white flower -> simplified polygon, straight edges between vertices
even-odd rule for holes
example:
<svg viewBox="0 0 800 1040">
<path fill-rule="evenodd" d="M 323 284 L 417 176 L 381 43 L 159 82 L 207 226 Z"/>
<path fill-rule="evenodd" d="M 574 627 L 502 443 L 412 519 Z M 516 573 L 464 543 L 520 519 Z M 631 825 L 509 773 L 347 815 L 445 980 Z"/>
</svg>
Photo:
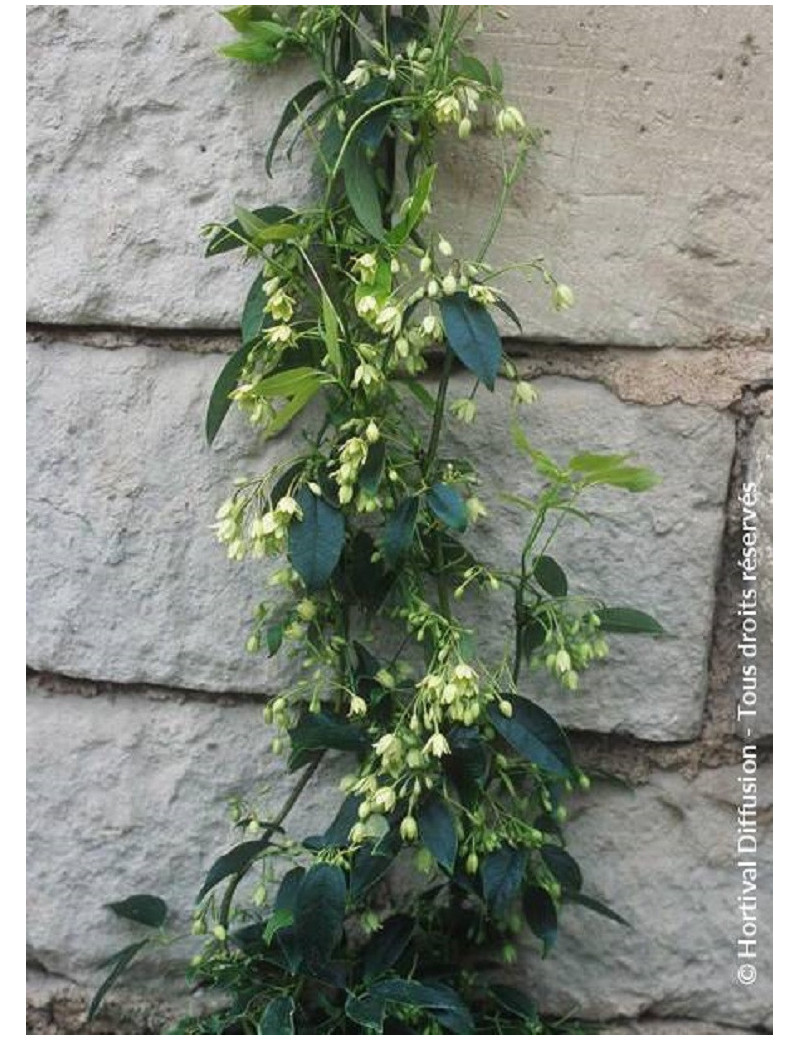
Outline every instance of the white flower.
<svg viewBox="0 0 800 1040">
<path fill-rule="evenodd" d="M 443 734 L 436 732 L 430 738 L 425 746 L 424 750 L 438 758 L 450 753 L 450 748 L 446 738 Z"/>
<path fill-rule="evenodd" d="M 346 85 L 359 89 L 367 85 L 370 81 L 371 75 L 368 63 L 363 60 L 359 60 L 344 81 Z"/>
</svg>

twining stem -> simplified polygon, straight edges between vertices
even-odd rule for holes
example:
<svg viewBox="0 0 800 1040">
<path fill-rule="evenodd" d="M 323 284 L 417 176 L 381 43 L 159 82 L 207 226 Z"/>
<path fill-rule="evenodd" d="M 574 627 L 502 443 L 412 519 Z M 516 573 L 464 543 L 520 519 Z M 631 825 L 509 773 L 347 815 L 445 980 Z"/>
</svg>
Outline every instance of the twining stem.
<svg viewBox="0 0 800 1040">
<path fill-rule="evenodd" d="M 314 774 L 326 751 L 322 750 L 317 753 L 296 782 L 276 816 L 264 827 L 268 835 L 279 829 L 286 818 L 292 810 L 304 789 Z M 232 902 L 239 885 L 252 866 L 252 861 L 249 861 L 233 875 L 226 889 L 220 904 L 219 922 L 227 932 L 229 924 Z"/>
</svg>

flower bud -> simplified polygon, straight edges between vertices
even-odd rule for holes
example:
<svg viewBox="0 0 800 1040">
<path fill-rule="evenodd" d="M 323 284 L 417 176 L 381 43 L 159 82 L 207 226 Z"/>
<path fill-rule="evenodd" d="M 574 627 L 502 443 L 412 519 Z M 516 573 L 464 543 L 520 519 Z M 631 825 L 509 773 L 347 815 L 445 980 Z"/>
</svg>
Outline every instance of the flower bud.
<svg viewBox="0 0 800 1040">
<path fill-rule="evenodd" d="M 552 292 L 551 299 L 553 307 L 557 311 L 565 310 L 574 305 L 575 300 L 573 290 L 567 285 L 559 283 L 555 287 Z"/>
<path fill-rule="evenodd" d="M 473 851 L 468 856 L 465 863 L 465 867 L 466 873 L 472 875 L 476 874 L 479 868 L 479 859 L 477 854 Z"/>
<path fill-rule="evenodd" d="M 415 841 L 418 835 L 418 826 L 416 821 L 413 816 L 406 816 L 402 821 L 400 825 L 400 835 L 403 840 L 409 842 Z"/>
<path fill-rule="evenodd" d="M 439 252 L 444 256 L 450 258 L 453 254 L 453 248 L 449 241 L 440 237 L 438 245 Z"/>
<path fill-rule="evenodd" d="M 468 117 L 464 117 L 460 122 L 458 128 L 458 135 L 460 139 L 464 140 L 469 137 L 472 127 L 471 121 Z"/>
<path fill-rule="evenodd" d="M 218 924 L 213 927 L 212 932 L 213 935 L 218 941 L 223 942 L 227 939 L 227 933 L 225 928 L 220 924 Z"/>
</svg>

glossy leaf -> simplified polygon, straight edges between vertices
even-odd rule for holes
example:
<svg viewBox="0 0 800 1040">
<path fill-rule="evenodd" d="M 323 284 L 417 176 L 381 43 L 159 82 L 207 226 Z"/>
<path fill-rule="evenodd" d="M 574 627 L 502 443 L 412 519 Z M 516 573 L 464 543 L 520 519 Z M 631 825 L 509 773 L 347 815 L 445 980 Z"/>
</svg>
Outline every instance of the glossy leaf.
<svg viewBox="0 0 800 1040">
<path fill-rule="evenodd" d="M 302 113 L 316 96 L 326 88 L 323 80 L 315 80 L 301 88 L 290 100 L 285 107 L 273 136 L 266 154 L 265 165 L 268 176 L 272 177 L 272 163 L 275 151 L 280 139 L 286 130 Z"/>
<path fill-rule="evenodd" d="M 408 946 L 415 927 L 415 921 L 410 915 L 398 914 L 385 921 L 381 929 L 372 936 L 364 948 L 363 957 L 363 978 L 368 982 L 390 970 L 398 961 Z"/>
<path fill-rule="evenodd" d="M 434 794 L 424 802 L 417 815 L 420 840 L 446 872 L 451 873 L 454 867 L 458 846 L 458 840 L 452 815 L 442 799 Z"/>
<path fill-rule="evenodd" d="M 244 842 L 236 846 L 218 858 L 209 870 L 197 898 L 198 902 L 221 881 L 228 877 L 239 873 L 246 869 L 268 846 L 270 842 L 269 835 L 260 839 Z"/>
<path fill-rule="evenodd" d="M 340 868 L 328 863 L 316 863 L 308 871 L 302 880 L 298 890 L 295 911 L 295 933 L 300 950 L 306 963 L 313 967 L 324 965 L 330 958 L 341 938 L 345 910 L 346 890 L 345 876 Z"/>
<path fill-rule="evenodd" d="M 379 1034 L 383 1032 L 383 1024 L 386 1011 L 386 1001 L 378 996 L 368 993 L 357 996 L 350 994 L 347 999 L 345 1006 L 345 1013 L 349 1019 L 364 1027 L 371 1032 Z"/>
<path fill-rule="evenodd" d="M 579 865 L 565 849 L 554 845 L 544 845 L 541 850 L 541 856 L 546 865 L 565 891 L 579 891 L 582 886 L 582 875 Z"/>
<path fill-rule="evenodd" d="M 380 198 L 373 165 L 361 147 L 351 145 L 344 154 L 342 165 L 346 194 L 356 216 L 364 229 L 377 239 L 382 239 L 384 235 Z"/>
<path fill-rule="evenodd" d="M 338 750 L 359 752 L 365 750 L 369 745 L 369 741 L 363 730 L 357 726 L 323 710 L 317 713 L 306 712 L 293 729 L 289 731 L 293 752 L 304 751 Z"/>
<path fill-rule="evenodd" d="M 592 897 L 588 896 L 582 892 L 565 892 L 564 897 L 565 902 L 577 904 L 592 910 L 600 915 L 626 927 L 632 927 L 632 925 L 622 916 L 601 901 Z"/>
<path fill-rule="evenodd" d="M 167 903 L 159 897 L 147 894 L 136 894 L 121 901 L 105 904 L 118 916 L 154 928 L 160 928 L 165 922 L 168 912 Z"/>
<path fill-rule="evenodd" d="M 482 858 L 480 868 L 484 897 L 493 914 L 502 914 L 517 895 L 521 887 L 529 854 L 527 850 L 514 848 L 506 845 L 491 852 Z"/>
<path fill-rule="evenodd" d="M 568 595 L 568 583 L 565 573 L 557 562 L 551 556 L 543 555 L 537 558 L 532 573 L 539 585 L 551 596 L 558 598 L 562 598 Z"/>
<path fill-rule="evenodd" d="M 502 359 L 502 345 L 495 323 L 486 308 L 472 300 L 466 293 L 460 292 L 440 300 L 440 308 L 448 343 L 458 359 L 484 383 L 489 389 L 493 389 Z"/>
<path fill-rule="evenodd" d="M 389 514 L 386 521 L 381 542 L 381 546 L 385 557 L 390 566 L 396 565 L 404 554 L 410 547 L 413 541 L 419 505 L 419 500 L 414 497 L 402 500 L 393 512 Z"/>
<path fill-rule="evenodd" d="M 426 502 L 433 513 L 445 526 L 462 533 L 466 530 L 468 523 L 468 516 L 465 502 L 463 498 L 453 486 L 443 483 L 437 483 L 426 493 Z"/>
<path fill-rule="evenodd" d="M 302 519 L 295 518 L 290 525 L 288 541 L 288 554 L 290 562 L 301 578 L 308 590 L 314 591 L 324 587 L 337 565 L 344 546 L 345 536 L 345 522 L 342 513 L 320 497 L 316 496 L 308 487 L 302 487 L 294 497 L 302 511 Z"/>
<path fill-rule="evenodd" d="M 659 622 L 644 612 L 631 608 L 619 607 L 598 609 L 595 612 L 601 623 L 601 627 L 604 631 L 615 633 L 661 635 L 665 632 Z"/>
<path fill-rule="evenodd" d="M 235 352 L 228 360 L 219 375 L 212 391 L 206 415 L 205 428 L 207 443 L 212 444 L 232 403 L 230 395 L 236 388 L 241 373 L 246 363 L 252 347 L 252 343 L 246 343 Z"/>
<path fill-rule="evenodd" d="M 282 995 L 273 998 L 266 1006 L 259 1022 L 258 1035 L 294 1035 L 293 1017 L 295 1005 L 292 996 Z"/>
<path fill-rule="evenodd" d="M 553 946 L 557 938 L 558 920 L 556 908 L 549 894 L 542 888 L 530 885 L 523 894 L 523 909 L 526 920 L 531 930 L 544 943 L 544 956 L 548 953 Z"/>
<path fill-rule="evenodd" d="M 536 1006 L 530 998 L 518 988 L 502 984 L 496 984 L 490 987 L 490 993 L 503 1008 L 514 1016 L 529 1022 L 534 1023 L 538 1021 L 538 1014 Z"/>
<path fill-rule="evenodd" d="M 501 714 L 495 705 L 490 706 L 489 715 L 495 728 L 521 755 L 540 768 L 559 777 L 567 778 L 574 772 L 574 766 L 568 742 L 558 723 L 542 708 L 516 695 L 509 695 L 507 699 L 511 701 L 514 713 L 508 718 Z"/>
<path fill-rule="evenodd" d="M 102 967 L 111 967 L 111 971 L 96 992 L 88 1009 L 87 1019 L 90 1023 L 96 1015 L 107 993 L 140 951 L 149 944 L 150 939 L 144 939 L 123 948 L 103 963 Z"/>
</svg>

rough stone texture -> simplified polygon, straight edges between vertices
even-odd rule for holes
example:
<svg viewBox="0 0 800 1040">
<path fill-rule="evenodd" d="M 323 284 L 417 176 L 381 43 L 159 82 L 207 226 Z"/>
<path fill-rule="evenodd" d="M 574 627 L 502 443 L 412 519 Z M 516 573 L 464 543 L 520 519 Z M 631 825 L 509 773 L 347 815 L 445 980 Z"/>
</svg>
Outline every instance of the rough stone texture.
<svg viewBox="0 0 800 1040">
<path fill-rule="evenodd" d="M 203 408 L 220 359 L 143 348 L 97 351 L 57 344 L 30 347 L 30 402 L 29 664 L 37 669 L 118 682 L 144 682 L 219 691 L 276 689 L 287 673 L 281 656 L 270 662 L 242 653 L 248 606 L 265 596 L 262 567 L 230 564 L 208 529 L 218 501 L 226 496 L 232 476 L 257 466 L 256 442 L 239 452 L 237 426 L 221 435 L 219 448 L 209 452 L 200 435 Z M 664 477 L 662 486 L 645 496 L 589 496 L 586 507 L 614 513 L 585 531 L 580 524 L 564 530 L 557 554 L 618 604 L 634 604 L 657 613 L 676 638 L 657 643 L 616 640 L 610 668 L 591 681 L 591 697 L 558 697 L 559 715 L 570 725 L 607 731 L 619 729 L 659 741 L 694 736 L 700 723 L 716 561 L 733 439 L 732 420 L 709 409 L 672 405 L 655 410 L 620 403 L 608 390 L 586 383 L 548 377 L 541 381 L 541 400 L 525 414 L 530 436 L 563 462 L 576 449 L 634 451 Z M 535 482 L 527 465 L 516 458 L 510 467 L 505 391 L 481 396 L 481 443 L 471 446 L 488 481 L 508 492 L 529 493 Z M 520 513 L 502 505 L 480 538 L 480 549 L 491 560 L 495 551 L 511 560 L 520 539 Z M 491 600 L 479 608 L 491 611 L 494 649 L 502 656 L 505 618 Z M 289 451 L 280 441 L 264 453 L 263 469 Z M 468 382 L 460 376 L 452 393 L 464 392 Z"/>
<path fill-rule="evenodd" d="M 285 772 L 282 760 L 269 754 L 270 736 L 255 704 L 192 702 L 123 693 L 93 697 L 48 691 L 45 683 L 34 682 L 28 696 L 28 955 L 40 968 L 74 982 L 96 986 L 103 977 L 96 966 L 116 950 L 142 936 L 142 928 L 115 918 L 103 905 L 136 892 L 151 892 L 167 899 L 177 930 L 188 925 L 194 897 L 214 856 L 242 839 L 226 817 L 228 798 L 261 793 L 262 812 L 278 808 L 297 779 Z M 342 799 L 335 782 L 335 767 L 330 767 L 310 786 L 302 805 L 289 820 L 306 836 L 328 822 Z M 150 981 L 159 997 L 169 997 L 170 987 L 161 976 L 170 973 L 172 992 L 186 993 L 180 980 L 188 945 L 183 943 L 155 957 L 135 975 L 143 986 Z"/>
<path fill-rule="evenodd" d="M 770 323 L 771 8 L 764 6 L 562 6 L 512 7 L 509 21 L 499 22 L 487 12 L 487 33 L 477 41 L 481 55 L 497 55 L 506 69 L 507 93 L 538 123 L 552 130 L 539 157 L 517 189 L 494 255 L 504 259 L 543 255 L 579 295 L 571 314 L 553 315 L 542 290 L 517 282 L 513 300 L 529 336 L 589 343 L 695 345 L 762 336 Z M 307 178 L 281 160 L 273 183 L 266 182 L 260 157 L 283 104 L 305 75 L 299 65 L 264 74 L 227 62 L 214 49 L 230 33 L 214 9 L 200 6 L 89 7 L 35 6 L 29 9 L 30 315 L 31 321 L 215 327 L 234 325 L 247 277 L 225 258 L 204 262 L 197 234 L 200 224 L 228 216 L 233 198 L 246 203 L 295 200 L 306 190 Z M 458 243 L 470 243 L 491 211 L 497 183 L 486 160 L 493 139 L 475 134 L 466 147 L 444 148 L 439 178 L 444 204 L 441 221 Z"/>
<path fill-rule="evenodd" d="M 589 796 L 575 799 L 572 821 L 566 825 L 571 850 L 584 868 L 586 892 L 602 898 L 633 925 L 630 931 L 577 906 L 563 916 L 563 929 L 554 950 L 543 963 L 531 952 L 523 963 L 531 989 L 549 1010 L 568 1012 L 576 1008 L 587 1018 L 631 1017 L 692 1018 L 753 1028 L 769 1026 L 771 1015 L 771 800 L 769 767 L 761 767 L 759 800 L 758 951 L 756 982 L 750 988 L 737 983 L 736 939 L 742 934 L 736 899 L 742 892 L 741 874 L 736 867 L 736 807 L 740 800 L 739 766 L 704 772 L 690 782 L 675 773 L 653 773 L 648 785 L 631 791 L 598 783 Z"/>
<path fill-rule="evenodd" d="M 616 490 L 589 492 L 579 505 L 595 517 L 592 526 L 568 517 L 551 545 L 552 554 L 566 567 L 574 592 L 601 592 L 608 605 L 635 606 L 657 616 L 671 637 L 654 641 L 645 637 L 612 637 L 610 659 L 587 673 L 583 694 L 542 697 L 542 672 L 525 685 L 554 710 L 564 725 L 581 729 L 628 732 L 652 740 L 677 740 L 698 735 L 706 687 L 708 646 L 727 485 L 734 444 L 732 417 L 705 408 L 677 405 L 652 408 L 623 404 L 601 386 L 566 379 L 546 378 L 539 381 L 539 401 L 520 414 L 530 442 L 564 465 L 577 450 L 629 452 L 663 479 L 658 487 L 642 495 Z M 489 519 L 472 539 L 480 557 L 514 567 L 527 530 L 523 511 L 497 501 L 501 493 L 529 496 L 541 483 L 529 462 L 507 446 L 509 413 L 504 389 L 493 395 L 479 394 L 475 432 L 464 436 L 486 482 L 481 494 L 493 508 Z M 490 632 L 496 658 L 501 659 L 509 638 L 510 613 L 485 599 L 473 614 L 478 632 Z M 469 381 L 463 377 L 454 384 L 453 396 L 468 392 Z"/>
</svg>

